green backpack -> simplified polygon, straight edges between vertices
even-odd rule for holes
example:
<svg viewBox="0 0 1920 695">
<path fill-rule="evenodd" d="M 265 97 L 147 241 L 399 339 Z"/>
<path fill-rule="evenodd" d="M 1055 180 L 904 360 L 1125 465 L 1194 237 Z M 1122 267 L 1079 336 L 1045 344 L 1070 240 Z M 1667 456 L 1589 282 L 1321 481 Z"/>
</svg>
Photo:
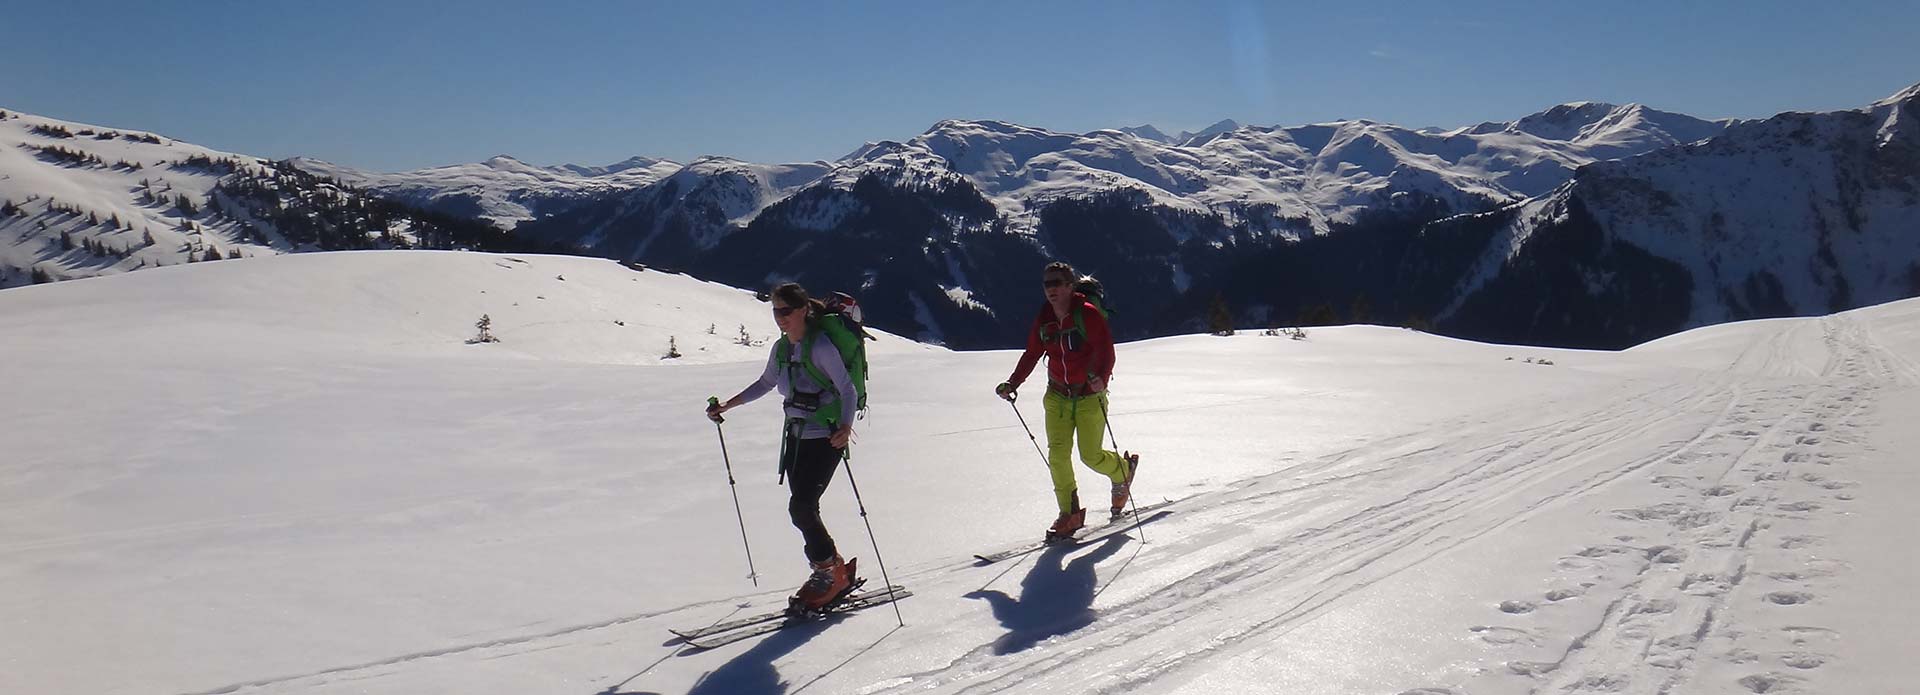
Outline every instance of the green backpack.
<svg viewBox="0 0 1920 695">
<path fill-rule="evenodd" d="M 801 364 L 809 376 L 826 391 L 831 392 L 834 388 L 831 380 L 814 365 L 811 358 L 815 332 L 824 332 L 839 352 L 857 394 L 856 417 L 867 409 L 867 383 L 868 367 L 864 341 L 878 339 L 866 331 L 862 319 L 862 311 L 854 298 L 844 293 L 836 292 L 823 300 L 828 310 L 815 318 L 806 339 L 802 341 Z M 809 418 L 811 422 L 837 428 L 839 408 L 820 408 Z M 789 361 L 791 344 L 782 338 L 776 349 L 776 359 L 783 363 Z"/>
</svg>

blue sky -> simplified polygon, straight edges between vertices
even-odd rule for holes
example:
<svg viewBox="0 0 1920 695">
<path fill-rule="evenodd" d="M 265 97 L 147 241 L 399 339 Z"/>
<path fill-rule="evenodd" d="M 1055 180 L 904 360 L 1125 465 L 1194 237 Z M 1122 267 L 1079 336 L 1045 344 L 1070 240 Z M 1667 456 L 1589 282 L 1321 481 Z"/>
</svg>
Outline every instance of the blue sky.
<svg viewBox="0 0 1920 695">
<path fill-rule="evenodd" d="M 635 154 L 686 160 L 710 153 L 763 162 L 835 159 L 867 141 L 910 138 L 945 118 L 992 118 L 1068 132 L 1151 123 L 1169 131 L 1199 129 L 1225 117 L 1252 124 L 1296 124 L 1340 118 L 1367 118 L 1412 126 L 1450 126 L 1516 118 L 1570 100 L 1633 102 L 1704 117 L 1765 117 L 1782 111 L 1857 108 L 1920 81 L 1920 55 L 1913 52 L 1920 2 L 1522 3 L 983 2 L 805 3 L 659 2 L 92 2 L 64 0 L 10 6 L 0 27 L 0 107 L 95 124 L 150 130 L 215 148 L 274 158 L 304 155 L 369 169 L 398 170 L 512 155 L 536 164 L 606 164 Z"/>
</svg>

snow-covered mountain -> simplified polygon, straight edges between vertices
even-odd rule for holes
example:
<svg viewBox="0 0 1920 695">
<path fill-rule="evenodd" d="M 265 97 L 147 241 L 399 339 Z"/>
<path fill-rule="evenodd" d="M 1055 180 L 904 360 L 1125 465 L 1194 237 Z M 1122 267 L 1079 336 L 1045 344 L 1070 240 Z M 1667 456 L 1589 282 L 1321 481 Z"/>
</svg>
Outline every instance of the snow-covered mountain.
<svg viewBox="0 0 1920 695">
<path fill-rule="evenodd" d="M 485 219 L 509 228 L 520 221 L 562 213 L 572 206 L 605 195 L 653 183 L 681 169 L 681 165 L 667 160 L 637 157 L 601 167 L 568 164 L 551 167 L 534 166 L 502 154 L 481 162 L 394 173 L 373 173 L 309 158 L 295 158 L 289 161 L 305 171 L 339 180 L 420 208 Z"/>
<path fill-rule="evenodd" d="M 1787 113 L 1765 120 L 1736 124 L 1714 139 L 1586 167 L 1552 193 L 1484 217 L 1489 224 L 1469 224 L 1492 232 L 1440 321 L 1477 324 L 1495 338 L 1514 340 L 1564 340 L 1569 331 L 1551 323 L 1640 323 L 1632 337 L 1649 338 L 1685 328 L 1748 318 L 1818 314 L 1920 295 L 1920 85 L 1861 109 L 1828 113 Z M 1514 324 L 1515 311 L 1539 318 Z"/>
<path fill-rule="evenodd" d="M 1062 258 L 1105 279 L 1125 337 L 1193 332 L 1215 303 L 1246 322 L 1275 325 L 1357 320 L 1433 327 L 1453 335 L 1617 348 L 1683 328 L 1728 319 L 1829 311 L 1912 293 L 1900 230 L 1914 218 L 1903 194 L 1913 175 L 1907 91 L 1859 112 L 1785 115 L 1764 121 L 1705 120 L 1634 105 L 1571 102 L 1517 119 L 1445 130 L 1355 120 L 1289 127 L 1244 126 L 1230 122 L 1174 137 L 1149 127 L 1066 134 L 999 121 L 945 120 L 912 140 L 871 142 L 837 161 L 770 165 L 713 157 L 678 164 L 638 158 L 606 167 L 536 167 L 502 156 L 483 163 L 373 176 L 309 160 L 276 167 L 275 177 L 304 176 L 351 199 L 361 184 L 404 203 L 517 224 L 514 242 L 676 268 L 746 288 L 786 279 L 859 293 L 880 328 L 957 347 L 1004 346 L 1017 339 L 1036 301 L 1030 275 L 1047 259 Z M 445 234 L 385 234 L 387 215 L 319 226 L 358 229 L 400 245 L 447 245 Z M 1545 235 L 1557 243 L 1533 243 L 1535 227 L 1571 219 L 1586 233 Z M 288 202 L 278 214 L 292 224 L 305 203 Z M 333 187 L 312 171 L 358 184 Z M 497 240 L 467 248 L 519 249 Z M 1846 229 L 1830 243 L 1805 240 Z"/>
<path fill-rule="evenodd" d="M 702 157 L 655 181 L 602 196 L 515 227 L 523 237 L 580 249 L 590 254 L 670 266 L 689 266 L 717 245 L 722 238 L 746 225 L 764 209 L 833 170 L 826 162 L 777 165 L 756 164 L 723 157 Z"/>
<path fill-rule="evenodd" d="M 245 155 L 218 151 L 150 133 L 95 126 L 0 110 L 0 288 L 186 263 L 315 250 L 371 248 L 483 248 L 506 250 L 522 246 L 497 228 L 465 218 L 422 213 L 286 165 Z"/>
<path fill-rule="evenodd" d="M 1282 221 L 1277 230 L 1292 236 L 1320 234 L 1412 197 L 1440 201 L 1453 211 L 1472 212 L 1542 194 L 1568 179 L 1580 165 L 1713 137 L 1732 121 L 1707 121 L 1633 105 L 1583 103 L 1560 106 L 1516 121 L 1434 133 L 1362 120 L 1289 127 L 1246 127 L 1228 121 L 1176 141 L 1124 129 L 1065 134 L 996 121 L 945 121 L 906 143 L 871 143 L 840 161 L 857 176 L 862 167 L 874 166 L 921 176 L 925 170 L 947 170 L 965 177 L 996 203 L 1013 228 L 1034 228 L 1046 203 L 1061 198 L 1092 199 L 1118 190 L 1140 191 L 1160 207 L 1223 216 L 1230 226 L 1268 217 Z"/>
<path fill-rule="evenodd" d="M 270 163 L 247 156 L 221 152 L 145 132 L 98 127 L 0 110 L 0 287 L 203 260 L 277 253 L 289 245 L 269 230 L 249 232 L 244 222 L 214 215 L 212 193 L 221 176 L 232 171 L 270 172 Z"/>
<path fill-rule="evenodd" d="M 1549 192 L 1584 164 L 1711 136 L 1730 122 L 1706 121 L 1631 105 L 1566 105 L 1510 123 L 1431 133 L 1360 120 L 1288 128 L 1246 127 L 1230 122 L 1172 138 L 1150 128 L 1061 133 L 996 121 L 944 121 L 912 140 L 871 142 L 830 165 L 792 165 L 781 185 L 741 163 L 728 162 L 731 178 L 695 170 L 561 215 L 522 223 L 517 232 L 548 243 L 573 243 L 594 253 L 679 267 L 744 286 L 784 277 L 857 290 L 881 307 L 882 325 L 917 337 L 962 346 L 999 345 L 1023 323 L 1031 289 L 1018 280 L 1046 257 L 1065 257 L 1114 279 L 1113 291 L 1131 300 L 1141 335 L 1167 331 L 1185 319 L 1178 297 L 1195 289 L 1194 277 L 1212 277 L 1249 248 L 1329 236 L 1340 230 L 1385 222 L 1411 226 L 1451 214 L 1489 210 Z M 733 209 L 707 202 L 710 197 L 741 202 Z"/>
<path fill-rule="evenodd" d="M 1015 413 L 1039 426 L 1038 385 L 1011 406 L 990 393 L 1017 360 L 1013 351 L 955 352 L 884 336 L 871 344 L 870 412 L 821 506 L 838 546 L 873 584 L 890 579 L 916 592 L 897 608 L 864 611 L 700 652 L 667 633 L 776 608 L 808 572 L 777 476 L 780 418 L 776 396 L 730 412 L 720 430 L 701 415 L 708 395 L 728 396 L 760 375 L 771 336 L 772 317 L 750 292 L 602 260 L 542 255 L 375 251 L 292 255 L 152 270 L 0 291 L 0 616 L 0 693 L 615 694 L 1031 693 L 1519 695 L 1523 693 L 1904 693 L 1920 680 L 1920 597 L 1911 547 L 1920 410 L 1920 300 L 1825 316 L 1712 326 L 1620 352 L 1557 350 L 1462 341 L 1380 326 L 1310 328 L 1306 338 L 1186 335 L 1120 345 L 1110 422 L 1119 446 L 1141 453 L 1140 503 L 1173 500 L 1168 515 L 1108 541 L 980 566 L 970 555 L 1033 542 L 1056 513 L 1048 476 Z M 500 343 L 467 345 L 484 313 Z M 1106 485 L 1081 467 L 1082 488 Z"/>
</svg>

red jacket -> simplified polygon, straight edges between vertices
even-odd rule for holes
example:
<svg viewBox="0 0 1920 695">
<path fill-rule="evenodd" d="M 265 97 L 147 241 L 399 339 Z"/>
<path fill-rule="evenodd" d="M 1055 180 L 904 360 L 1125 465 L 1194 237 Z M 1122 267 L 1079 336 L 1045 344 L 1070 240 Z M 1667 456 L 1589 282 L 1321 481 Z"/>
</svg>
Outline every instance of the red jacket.
<svg viewBox="0 0 1920 695">
<path fill-rule="evenodd" d="M 1056 318 L 1050 305 L 1043 303 L 1029 332 L 1026 349 L 1007 383 L 1017 387 L 1029 376 L 1042 354 L 1048 355 L 1048 375 L 1050 382 L 1065 384 L 1078 393 L 1092 393 L 1084 390 L 1091 376 L 1098 376 L 1104 381 L 1110 378 L 1115 361 L 1114 345 L 1109 326 L 1104 316 L 1081 293 L 1074 293 L 1068 316 L 1063 320 Z"/>
</svg>

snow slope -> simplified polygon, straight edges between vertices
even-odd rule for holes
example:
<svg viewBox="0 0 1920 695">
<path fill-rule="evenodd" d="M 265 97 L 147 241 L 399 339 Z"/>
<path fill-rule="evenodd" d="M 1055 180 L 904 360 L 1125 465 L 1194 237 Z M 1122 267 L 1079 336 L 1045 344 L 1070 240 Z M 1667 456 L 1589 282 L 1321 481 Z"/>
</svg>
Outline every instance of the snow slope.
<svg viewBox="0 0 1920 695">
<path fill-rule="evenodd" d="M 1044 471 L 1013 412 L 989 393 L 1015 361 L 1013 352 L 955 353 L 888 338 L 873 344 L 873 405 L 850 462 L 892 577 L 918 592 L 899 606 L 907 626 L 882 609 L 701 653 L 667 643 L 667 626 L 695 626 L 775 605 L 805 571 L 774 475 L 776 406 L 762 401 L 731 413 L 724 433 L 761 585 L 749 583 L 717 440 L 698 410 L 707 395 L 726 396 L 757 375 L 765 348 L 731 344 L 730 327 L 770 334 L 766 308 L 741 291 L 581 258 L 358 251 L 209 264 L 0 291 L 0 423 L 11 454 L 0 462 L 0 692 L 1158 693 L 1901 692 L 1914 687 L 1919 570 L 1902 534 L 1914 524 L 1911 421 L 1920 414 L 1920 300 L 1831 315 L 1710 327 L 1614 354 L 1477 344 L 1380 327 L 1314 328 L 1303 342 L 1258 335 L 1173 337 L 1120 346 L 1113 434 L 1143 457 L 1141 500 L 1175 499 L 1173 514 L 1112 542 L 979 568 L 967 556 L 1031 539 L 1053 514 Z M 843 552 L 880 577 L 849 487 L 836 479 L 824 507 Z M 477 314 L 490 314 L 500 344 L 465 345 Z M 1039 393 L 1027 387 L 1018 407 L 1037 426 Z M 687 358 L 659 359 L 669 335 Z"/>
<path fill-rule="evenodd" d="M 1671 299 L 1684 307 L 1685 328 L 1756 316 L 1809 315 L 1920 294 L 1920 114 L 1920 84 L 1861 109 L 1823 113 L 1785 113 L 1772 118 L 1735 124 L 1711 140 L 1582 168 L 1567 185 L 1518 206 L 1492 238 L 1442 319 L 1509 267 L 1521 265 L 1530 242 L 1568 233 L 1570 209 L 1582 209 L 1582 222 L 1672 265 L 1685 275 L 1691 290 Z M 1616 260 L 1593 285 L 1611 285 L 1624 264 Z"/>
<path fill-rule="evenodd" d="M 925 178 L 925 171 L 948 170 L 968 178 L 993 200 L 1015 228 L 1030 228 L 1037 222 L 1032 213 L 1053 198 L 1089 196 L 1112 189 L 1142 190 L 1158 205 L 1178 210 L 1222 213 L 1236 223 L 1251 214 L 1269 214 L 1292 222 L 1286 234 L 1325 233 L 1333 224 L 1352 224 L 1361 214 L 1411 203 L 1410 193 L 1442 201 L 1458 213 L 1476 211 L 1546 193 L 1567 180 L 1579 166 L 1713 137 L 1734 121 L 1709 121 L 1632 104 L 1622 106 L 1586 102 L 1559 106 L 1518 120 L 1434 133 L 1360 119 L 1291 127 L 1242 126 L 1229 120 L 1175 140 L 1148 126 L 1070 134 L 996 121 L 944 121 L 910 141 L 870 143 L 840 161 L 849 168 L 834 179 L 847 183 L 876 168 Z"/>
<path fill-rule="evenodd" d="M 237 222 L 205 215 L 205 203 L 223 171 L 188 163 L 192 160 L 229 162 L 253 170 L 265 170 L 266 163 L 253 157 L 217 151 L 144 132 L 101 127 L 0 110 L 0 189 L 0 204 L 10 203 L 20 211 L 14 215 L 0 214 L 0 287 L 28 284 L 35 267 L 58 279 L 185 263 L 212 249 L 221 254 L 244 256 L 279 253 L 284 245 L 247 237 Z M 191 214 L 175 205 L 183 195 L 201 209 Z M 109 253 L 97 254 L 83 246 L 89 241 L 104 245 Z M 48 149 L 70 152 L 92 160 L 64 159 Z M 63 233 L 71 240 L 74 248 L 60 248 Z"/>
<path fill-rule="evenodd" d="M 682 165 L 666 160 L 635 157 L 602 168 L 568 164 L 552 167 L 536 167 L 506 155 L 499 155 L 480 162 L 393 173 L 369 172 L 310 158 L 296 158 L 291 161 L 301 169 L 345 182 L 424 208 L 435 209 L 486 219 L 509 229 L 518 222 L 564 211 L 568 206 L 606 194 L 633 189 L 658 181 L 681 169 Z"/>
</svg>

